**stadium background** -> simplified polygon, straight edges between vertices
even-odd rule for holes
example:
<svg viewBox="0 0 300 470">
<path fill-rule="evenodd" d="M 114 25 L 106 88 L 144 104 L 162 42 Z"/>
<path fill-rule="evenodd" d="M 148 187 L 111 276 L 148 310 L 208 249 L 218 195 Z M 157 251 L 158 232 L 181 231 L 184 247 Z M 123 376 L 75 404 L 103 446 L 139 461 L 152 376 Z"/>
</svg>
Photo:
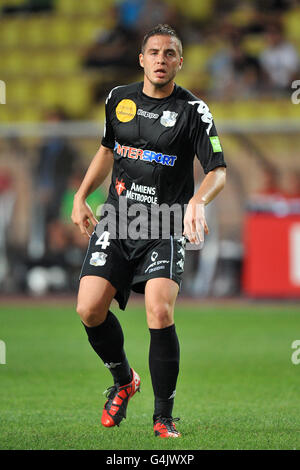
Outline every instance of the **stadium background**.
<svg viewBox="0 0 300 470">
<path fill-rule="evenodd" d="M 199 347 L 202 352 L 201 366 L 207 380 L 203 386 L 211 401 L 193 428 L 197 435 L 204 422 L 209 436 L 206 441 L 191 440 L 180 445 L 184 448 L 274 448 L 299 448 L 295 403 L 299 372 L 290 359 L 292 342 L 299 337 L 300 257 L 299 251 L 300 197 L 300 172 L 299 95 L 294 81 L 300 79 L 300 5 L 298 0 L 201 0 L 139 0 L 0 0 L 0 80 L 5 83 L 6 97 L 0 105 L 0 338 L 7 346 L 7 364 L 0 367 L 4 386 L 1 395 L 3 434 L 2 448 L 116 448 L 116 441 L 107 441 L 99 447 L 98 428 L 91 425 L 97 406 L 90 400 L 91 411 L 71 419 L 71 404 L 80 407 L 85 400 L 80 385 L 84 376 L 86 393 L 106 386 L 107 377 L 98 376 L 97 361 L 89 351 L 74 312 L 78 275 L 87 244 L 70 221 L 72 198 L 102 137 L 105 98 L 111 87 L 143 79 L 136 59 L 144 32 L 159 22 L 174 25 L 183 39 L 185 65 L 175 81 L 206 101 L 214 117 L 228 164 L 227 186 L 206 211 L 211 232 L 201 252 L 188 252 L 178 317 L 183 345 L 190 343 L 185 364 L 195 364 Z M 139 324 L 143 307 L 133 304 L 124 326 L 132 356 L 137 357 L 136 348 L 148 340 L 144 325 Z M 88 199 L 94 211 L 104 201 L 110 178 L 103 187 Z M 155 448 L 150 440 L 138 442 L 122 441 L 119 448 Z M 40 418 L 44 406 L 50 402 L 55 412 L 46 414 L 50 435 L 46 434 Z M 186 366 L 184 391 L 191 391 L 190 377 L 199 380 L 194 368 Z M 52 377 L 58 378 L 61 397 L 65 397 L 65 385 L 73 394 L 68 404 L 53 391 L 57 384 Z M 239 420 L 244 424 L 229 436 L 228 425 Z M 229 384 L 224 395 L 216 393 L 220 379 Z M 68 441 L 79 418 L 81 424 L 75 438 Z M 235 413 L 233 418 L 222 401 L 225 396 Z M 146 353 L 138 358 L 142 372 L 147 362 Z M 204 175 L 195 167 L 196 185 Z M 224 417 L 221 425 L 216 422 L 215 413 Z M 201 331 L 202 335 L 191 340 L 193 331 Z M 251 386 L 247 385 L 242 370 L 246 370 Z M 81 443 L 80 432 L 86 433 L 86 439 Z M 268 397 L 274 408 L 261 397 Z M 61 435 L 55 426 L 60 421 Z M 21 367 L 20 354 L 26 359 Z M 135 332 L 141 338 L 137 345 Z"/>
</svg>

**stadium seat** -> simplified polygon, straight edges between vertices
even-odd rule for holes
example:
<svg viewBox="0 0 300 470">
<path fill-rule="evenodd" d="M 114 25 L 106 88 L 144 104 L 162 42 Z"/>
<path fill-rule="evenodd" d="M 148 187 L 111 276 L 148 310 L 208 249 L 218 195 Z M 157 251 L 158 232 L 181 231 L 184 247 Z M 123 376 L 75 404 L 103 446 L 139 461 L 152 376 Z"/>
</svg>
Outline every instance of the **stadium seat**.
<svg viewBox="0 0 300 470">
<path fill-rule="evenodd" d="M 74 11 L 76 7 L 77 3 L 81 3 L 82 2 L 78 2 L 78 0 L 74 2 L 74 0 L 63 0 L 65 1 L 60 1 L 56 2 L 56 9 L 57 13 L 61 13 L 66 15 L 70 15 L 74 14 Z"/>
<path fill-rule="evenodd" d="M 285 31 L 286 35 L 289 40 L 295 41 L 296 45 L 300 46 L 300 6 L 294 8 L 287 12 L 284 16 L 284 21 Z"/>
<path fill-rule="evenodd" d="M 66 46 L 70 46 L 77 42 L 76 39 L 76 34 L 74 34 L 74 27 L 72 22 L 68 19 L 58 17 L 54 17 L 49 25 L 49 45 L 59 47 Z"/>
<path fill-rule="evenodd" d="M 79 0 L 64 0 L 62 1 L 58 1 L 56 6 L 57 12 L 67 15 L 98 15 L 102 13 L 107 10 L 107 8 L 115 2 L 112 0 L 83 0 L 85 1 Z"/>
<path fill-rule="evenodd" d="M 80 2 L 83 7 L 84 7 L 83 11 L 87 14 L 92 15 L 99 15 L 104 13 L 109 7 L 115 3 L 114 1 L 110 0 L 103 0 L 100 2 L 97 0 L 85 0 L 84 2 Z"/>
<path fill-rule="evenodd" d="M 1 63 L 0 70 L 5 72 L 5 74 L 11 76 L 15 76 L 23 73 L 28 65 L 28 58 L 22 51 L 13 49 L 15 50 L 8 50 L 5 54 L 4 52 L 1 58 Z"/>
<path fill-rule="evenodd" d="M 0 36 L 1 44 L 6 46 L 7 47 L 15 47 L 19 45 L 19 41 L 21 38 L 21 33 L 19 25 L 20 25 L 20 20 L 16 19 L 1 19 Z"/>
<path fill-rule="evenodd" d="M 51 23 L 51 18 L 43 16 L 45 15 L 40 15 L 29 18 L 23 22 L 22 29 L 22 45 L 28 47 L 41 47 L 46 46 L 50 43 L 51 39 L 49 36 L 49 27 Z"/>
<path fill-rule="evenodd" d="M 33 105 L 35 102 L 35 85 L 33 79 L 20 78 L 9 82 L 9 86 L 7 86 L 7 104 L 15 104 L 21 106 L 25 104 L 29 104 Z"/>
<path fill-rule="evenodd" d="M 49 50 L 39 49 L 39 50 L 31 52 L 30 65 L 30 69 L 31 73 L 37 76 L 46 76 L 50 74 L 56 73 L 56 72 L 53 66 L 53 57 L 55 57 L 55 52 L 47 51 Z"/>
<path fill-rule="evenodd" d="M 212 54 L 210 47 L 204 44 L 190 44 L 185 47 L 184 52 L 184 66 L 189 72 L 202 70 L 206 68 L 207 61 Z"/>
<path fill-rule="evenodd" d="M 54 49 L 40 49 L 36 51 L 31 52 L 30 65 L 30 72 L 40 77 L 59 76 L 74 73 L 78 67 L 79 59 L 78 54 L 74 53 L 74 49 L 66 48 L 60 49 L 57 51 L 55 47 Z"/>
<path fill-rule="evenodd" d="M 77 116 L 83 116 L 87 111 L 90 104 L 90 90 L 89 81 L 79 76 L 79 77 L 70 78 L 65 80 L 59 84 L 59 88 L 58 92 L 59 96 L 59 102 L 64 108 L 68 112 Z"/>
<path fill-rule="evenodd" d="M 23 122 L 39 122 L 42 120 L 43 116 L 43 111 L 41 108 L 32 106 L 21 107 L 17 116 L 18 117 L 18 121 Z"/>
<path fill-rule="evenodd" d="M 55 69 L 55 73 L 59 75 L 63 74 L 73 74 L 77 70 L 80 65 L 80 60 L 79 54 L 74 52 L 74 49 L 68 48 L 64 48 L 54 52 L 52 60 L 52 64 Z"/>
<path fill-rule="evenodd" d="M 212 14 L 214 6 L 214 0 L 184 0 L 186 1 L 178 0 L 166 0 L 171 6 L 175 6 L 181 11 L 184 16 L 188 17 L 194 21 L 203 21 L 208 18 Z"/>
<path fill-rule="evenodd" d="M 80 46 L 87 46 L 91 44 L 95 39 L 95 37 L 99 35 L 104 28 L 103 24 L 99 20 L 87 19 L 84 21 L 79 21 L 74 27 L 76 34 L 76 44 Z"/>
<path fill-rule="evenodd" d="M 60 104 L 60 99 L 59 97 L 61 84 L 59 78 L 54 78 L 50 79 L 44 79 L 39 82 L 36 87 L 36 99 L 38 103 L 39 103 L 41 107 L 50 108 Z"/>
<path fill-rule="evenodd" d="M 95 106 L 90 114 L 90 118 L 102 124 L 104 122 L 105 116 L 105 108 L 104 104 L 106 103 L 102 103 L 100 104 Z M 100 130 L 103 131 L 102 127 L 101 126 Z"/>
<path fill-rule="evenodd" d="M 4 106 L 0 106 L 0 124 L 4 124 L 12 122 L 14 122 L 19 119 L 18 118 L 17 113 L 16 115 L 15 109 L 10 106 L 6 105 Z"/>
<path fill-rule="evenodd" d="M 0 8 L 4 6 L 7 7 L 7 6 L 12 7 L 19 6 L 23 4 L 24 4 L 24 0 L 0 0 Z"/>
<path fill-rule="evenodd" d="M 42 113 L 41 109 L 33 105 L 27 106 L 7 105 L 0 107 L 0 123 L 6 124 L 4 123 L 21 122 L 39 122 L 42 117 Z"/>
</svg>

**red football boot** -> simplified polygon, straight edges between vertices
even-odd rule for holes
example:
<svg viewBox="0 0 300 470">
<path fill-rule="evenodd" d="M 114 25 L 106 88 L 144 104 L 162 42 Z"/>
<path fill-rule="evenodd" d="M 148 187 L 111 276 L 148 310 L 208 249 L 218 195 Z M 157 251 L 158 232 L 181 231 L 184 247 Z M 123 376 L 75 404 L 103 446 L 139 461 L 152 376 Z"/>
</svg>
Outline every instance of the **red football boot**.
<svg viewBox="0 0 300 470">
<path fill-rule="evenodd" d="M 140 378 L 138 374 L 131 368 L 132 375 L 132 379 L 130 383 L 126 385 L 122 386 L 118 384 L 108 388 L 106 392 L 105 392 L 108 399 L 105 404 L 103 410 L 101 422 L 103 426 L 108 427 L 119 426 L 123 418 L 126 418 L 126 411 L 129 400 L 137 391 L 140 391 Z"/>
<path fill-rule="evenodd" d="M 155 419 L 154 424 L 154 432 L 155 436 L 157 436 L 161 438 L 176 438 L 181 437 L 181 435 L 176 429 L 174 422 L 179 420 L 181 418 L 175 418 L 169 417 L 171 418 L 163 417 L 160 416 Z"/>
</svg>

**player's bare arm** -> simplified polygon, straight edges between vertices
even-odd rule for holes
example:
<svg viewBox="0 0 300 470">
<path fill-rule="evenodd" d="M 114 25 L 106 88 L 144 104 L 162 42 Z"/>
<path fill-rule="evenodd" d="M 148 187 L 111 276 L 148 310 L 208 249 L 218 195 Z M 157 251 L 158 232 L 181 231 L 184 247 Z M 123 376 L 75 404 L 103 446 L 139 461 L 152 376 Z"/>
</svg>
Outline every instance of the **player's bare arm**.
<svg viewBox="0 0 300 470">
<path fill-rule="evenodd" d="M 205 218 L 205 205 L 212 201 L 223 188 L 226 181 L 226 167 L 218 167 L 208 173 L 203 180 L 198 190 L 190 200 L 184 218 L 184 234 L 189 240 L 192 243 L 198 244 L 204 241 L 203 229 L 206 234 L 210 233 Z"/>
<path fill-rule="evenodd" d="M 113 165 L 113 151 L 109 148 L 105 147 L 101 145 L 100 148 L 94 157 L 80 186 L 74 198 L 73 207 L 71 218 L 74 224 L 78 225 L 80 230 L 83 235 L 88 236 L 87 230 L 90 225 L 95 226 L 98 222 L 86 200 L 87 197 L 101 185 L 111 170 Z"/>
</svg>

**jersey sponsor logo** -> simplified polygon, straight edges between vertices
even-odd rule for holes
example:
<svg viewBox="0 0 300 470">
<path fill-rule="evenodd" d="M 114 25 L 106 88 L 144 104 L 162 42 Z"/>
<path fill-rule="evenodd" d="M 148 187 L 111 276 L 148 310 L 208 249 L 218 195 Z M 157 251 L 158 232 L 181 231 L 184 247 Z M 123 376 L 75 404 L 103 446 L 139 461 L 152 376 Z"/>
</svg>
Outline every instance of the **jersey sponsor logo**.
<svg viewBox="0 0 300 470">
<path fill-rule="evenodd" d="M 108 255 L 102 252 L 94 252 L 91 257 L 90 262 L 91 265 L 96 266 L 101 266 L 105 265 L 107 256 Z"/>
<path fill-rule="evenodd" d="M 152 204 L 156 204 L 158 203 L 158 199 L 156 195 L 156 188 L 152 186 L 140 185 L 136 184 L 133 182 L 130 189 L 126 191 L 126 198 L 137 201 L 138 202 L 144 202 Z"/>
<path fill-rule="evenodd" d="M 159 116 L 159 114 L 154 113 L 146 111 L 143 110 L 139 108 L 137 112 L 137 114 L 146 118 L 153 119 L 157 119 Z"/>
<path fill-rule="evenodd" d="M 118 104 L 116 108 L 116 115 L 119 121 L 125 123 L 130 121 L 135 117 L 137 109 L 136 106 L 135 102 L 129 99 L 122 99 Z"/>
<path fill-rule="evenodd" d="M 161 124 L 166 127 L 172 127 L 175 125 L 177 116 L 178 116 L 178 113 L 173 112 L 169 111 L 163 111 L 163 114 L 160 120 Z"/>
<path fill-rule="evenodd" d="M 150 273 L 158 270 L 165 269 L 167 264 L 171 263 L 170 262 L 169 260 L 157 260 L 158 254 L 157 252 L 153 251 L 151 255 L 151 259 L 152 263 L 145 269 L 144 273 Z"/>
<path fill-rule="evenodd" d="M 126 188 L 125 184 L 123 180 L 124 179 L 118 180 L 118 178 L 116 178 L 116 182 L 115 187 L 118 195 L 120 196 L 122 193 Z"/>
<path fill-rule="evenodd" d="M 145 150 L 127 146 L 121 145 L 117 142 L 115 144 L 114 150 L 117 154 L 126 158 L 137 159 L 144 161 L 153 162 L 159 163 L 163 165 L 171 166 L 173 167 L 178 156 L 173 156 L 150 150 L 146 149 Z"/>
<path fill-rule="evenodd" d="M 115 188 L 119 197 L 126 189 L 125 197 L 128 199 L 134 200 L 138 202 L 144 203 L 144 202 L 152 204 L 158 204 L 158 199 L 156 195 L 156 188 L 152 186 L 142 185 L 137 184 L 133 182 L 129 191 L 126 187 L 125 183 L 122 178 L 120 181 L 117 176 L 116 181 Z"/>
<path fill-rule="evenodd" d="M 192 105 L 198 104 L 197 111 L 201 116 L 201 120 L 205 123 L 209 124 L 209 125 L 206 130 L 208 136 L 211 129 L 213 121 L 213 119 L 212 115 L 209 110 L 208 106 L 201 100 L 197 100 L 199 101 L 189 101 L 188 103 Z"/>
<path fill-rule="evenodd" d="M 214 153 L 221 152 L 222 152 L 222 149 L 220 141 L 218 136 L 212 136 L 214 137 L 210 137 L 210 141 L 212 145 L 213 151 Z"/>
<path fill-rule="evenodd" d="M 133 182 L 131 186 L 131 190 L 146 194 L 155 195 L 156 191 L 156 189 L 154 186 L 150 186 L 146 185 L 137 184 Z"/>
</svg>

